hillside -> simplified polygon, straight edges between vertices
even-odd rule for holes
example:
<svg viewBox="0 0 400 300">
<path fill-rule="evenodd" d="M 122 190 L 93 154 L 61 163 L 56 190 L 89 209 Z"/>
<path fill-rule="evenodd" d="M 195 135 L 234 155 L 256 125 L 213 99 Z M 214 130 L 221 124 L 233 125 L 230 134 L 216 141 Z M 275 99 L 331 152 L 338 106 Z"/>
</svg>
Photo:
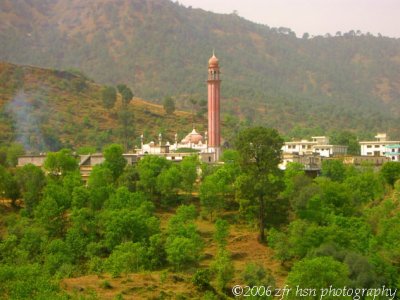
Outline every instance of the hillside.
<svg viewBox="0 0 400 300">
<path fill-rule="evenodd" d="M 60 69 L 77 68 L 98 82 L 112 84 L 123 82 L 129 85 L 137 96 L 157 102 L 168 94 L 179 98 L 179 106 L 189 108 L 189 98 L 202 99 L 206 97 L 205 81 L 207 60 L 214 47 L 223 69 L 223 113 L 234 115 L 244 121 L 277 127 L 282 133 L 315 134 L 337 129 L 348 129 L 362 136 L 372 135 L 377 131 L 386 131 L 393 137 L 400 135 L 397 123 L 400 113 L 400 40 L 352 31 L 334 36 L 297 38 L 289 28 L 270 28 L 265 25 L 254 24 L 234 14 L 222 15 L 185 7 L 167 0 L 138 0 L 60 1 L 5 0 L 0 2 L 0 60 Z"/>
<path fill-rule="evenodd" d="M 121 105 L 121 101 L 119 96 L 115 106 L 111 109 L 104 108 L 101 98 L 102 85 L 97 84 L 83 75 L 72 71 L 60 71 L 27 66 L 20 66 L 0 62 L 0 141 L 5 143 L 17 140 L 24 144 L 26 150 L 32 151 L 56 150 L 62 147 L 71 146 L 76 149 L 83 146 L 94 146 L 101 150 L 103 145 L 113 142 L 120 142 L 119 136 L 120 124 L 118 116 Z M 162 132 L 165 140 L 173 141 L 175 133 L 181 138 L 192 129 L 192 114 L 188 112 L 177 111 L 172 115 L 166 115 L 162 106 L 150 103 L 138 98 L 134 98 L 129 105 L 129 111 L 133 118 L 131 147 L 139 142 L 138 137 L 143 133 L 146 141 L 153 140 Z M 204 131 L 205 118 L 195 116 L 195 123 L 199 131 Z"/>
</svg>

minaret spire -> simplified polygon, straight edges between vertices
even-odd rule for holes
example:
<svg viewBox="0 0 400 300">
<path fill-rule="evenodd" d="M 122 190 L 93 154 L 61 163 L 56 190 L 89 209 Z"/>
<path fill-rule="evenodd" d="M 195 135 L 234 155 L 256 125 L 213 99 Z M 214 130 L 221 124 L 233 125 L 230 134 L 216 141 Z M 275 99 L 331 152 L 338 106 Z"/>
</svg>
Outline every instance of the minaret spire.
<svg viewBox="0 0 400 300">
<path fill-rule="evenodd" d="M 215 160 L 219 160 L 220 150 L 220 139 L 221 141 L 220 132 L 220 84 L 221 82 L 220 77 L 219 60 L 215 55 L 214 48 L 213 51 L 213 56 L 209 59 L 208 66 L 208 82 L 207 80 L 208 88 L 208 148 L 215 153 Z"/>
</svg>

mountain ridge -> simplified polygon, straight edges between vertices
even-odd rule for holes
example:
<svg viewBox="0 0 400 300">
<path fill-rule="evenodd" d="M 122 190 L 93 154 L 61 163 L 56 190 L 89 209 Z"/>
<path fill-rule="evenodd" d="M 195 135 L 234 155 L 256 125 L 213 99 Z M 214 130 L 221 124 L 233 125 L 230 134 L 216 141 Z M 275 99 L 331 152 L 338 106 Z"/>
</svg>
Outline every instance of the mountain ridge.
<svg viewBox="0 0 400 300">
<path fill-rule="evenodd" d="M 163 97 L 172 95 L 176 98 L 178 107 L 190 109 L 190 99 L 206 100 L 206 84 L 207 61 L 214 47 L 222 65 L 222 110 L 224 119 L 234 118 L 248 123 L 275 127 L 284 133 L 290 135 L 327 132 L 331 130 L 349 130 L 362 135 L 371 135 L 377 131 L 386 131 L 393 136 L 400 136 L 397 120 L 400 115 L 400 39 L 389 38 L 351 32 L 329 37 L 319 36 L 307 39 L 297 38 L 291 30 L 286 28 L 273 28 L 248 21 L 234 14 L 216 14 L 197 9 L 187 8 L 167 0 L 69 1 L 5 0 L 0 5 L 0 60 L 60 69 L 78 68 L 100 83 L 113 84 L 122 82 L 127 84 L 141 97 L 159 103 Z"/>
<path fill-rule="evenodd" d="M 120 135 L 121 126 L 119 116 L 121 109 L 121 98 L 119 94 L 113 108 L 109 109 L 104 107 L 102 102 L 101 93 L 104 86 L 96 83 L 82 74 L 65 71 L 18 65 L 0 62 L 0 143 L 9 144 L 16 141 L 24 145 L 25 151 L 32 152 L 55 150 L 65 147 L 76 149 L 82 147 L 91 146 L 100 151 L 104 145 L 115 142 L 122 143 Z M 163 133 L 165 141 L 173 142 L 176 132 L 181 139 L 191 130 L 193 122 L 201 132 L 205 130 L 205 119 L 201 114 L 193 115 L 189 112 L 176 110 L 173 114 L 166 114 L 162 106 L 134 97 L 128 107 L 128 112 L 133 121 L 130 125 L 132 132 L 129 142 L 129 151 L 140 143 L 139 137 L 143 134 L 146 142 L 157 139 L 159 133 Z"/>
</svg>

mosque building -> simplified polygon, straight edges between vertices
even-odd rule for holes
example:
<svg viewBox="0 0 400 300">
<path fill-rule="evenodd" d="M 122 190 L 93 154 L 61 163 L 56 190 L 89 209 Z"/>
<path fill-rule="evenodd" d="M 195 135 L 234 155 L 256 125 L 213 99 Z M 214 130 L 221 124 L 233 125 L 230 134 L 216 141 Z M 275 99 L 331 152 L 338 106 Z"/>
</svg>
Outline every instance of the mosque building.
<svg viewBox="0 0 400 300">
<path fill-rule="evenodd" d="M 221 155 L 221 140 L 220 117 L 220 88 L 221 84 L 220 75 L 219 61 L 214 53 L 208 62 L 208 77 L 207 81 L 208 93 L 208 131 L 204 132 L 204 136 L 197 132 L 195 128 L 180 141 L 178 141 L 177 134 L 175 134 L 175 140 L 172 144 L 168 141 L 163 144 L 162 135 L 160 134 L 157 142 L 152 141 L 146 144 L 143 143 L 143 134 L 141 137 L 141 148 L 136 150 L 136 153 L 143 155 L 149 154 L 158 155 L 163 155 L 167 157 L 167 159 L 179 159 L 184 156 L 179 155 L 179 149 L 188 149 L 198 150 L 201 160 L 207 162 L 218 162 Z"/>
</svg>

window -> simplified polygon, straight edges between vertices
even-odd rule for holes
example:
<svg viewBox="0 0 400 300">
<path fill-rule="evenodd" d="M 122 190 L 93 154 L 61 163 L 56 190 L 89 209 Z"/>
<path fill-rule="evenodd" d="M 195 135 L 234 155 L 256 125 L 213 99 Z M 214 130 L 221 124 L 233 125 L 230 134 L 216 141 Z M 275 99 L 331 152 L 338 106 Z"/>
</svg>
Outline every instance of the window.
<svg viewBox="0 0 400 300">
<path fill-rule="evenodd" d="M 375 148 L 379 148 L 380 146 L 379 145 L 375 145 Z"/>
<path fill-rule="evenodd" d="M 304 145 L 302 145 L 302 149 L 305 149 L 306 146 Z"/>
<path fill-rule="evenodd" d="M 367 145 L 367 148 L 372 148 L 372 145 Z"/>
</svg>

